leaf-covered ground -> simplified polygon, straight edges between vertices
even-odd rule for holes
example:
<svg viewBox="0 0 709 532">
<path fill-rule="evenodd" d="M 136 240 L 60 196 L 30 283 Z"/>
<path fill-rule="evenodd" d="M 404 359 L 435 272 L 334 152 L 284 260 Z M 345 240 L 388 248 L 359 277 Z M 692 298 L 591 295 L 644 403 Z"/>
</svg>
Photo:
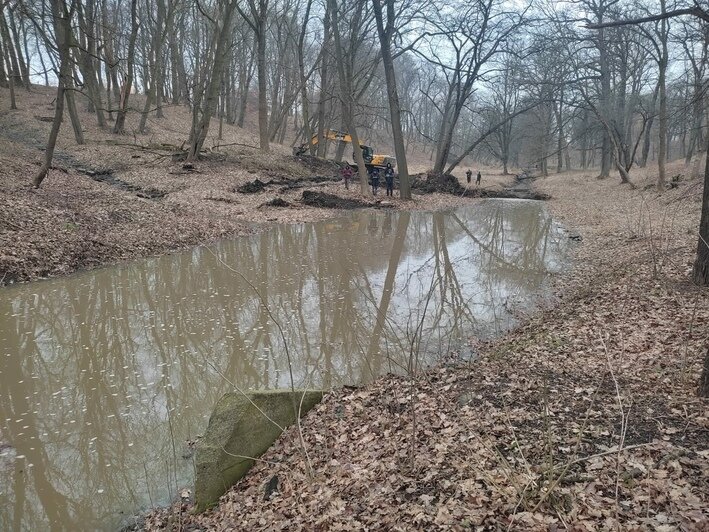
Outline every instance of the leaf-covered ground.
<svg viewBox="0 0 709 532">
<path fill-rule="evenodd" d="M 699 180 L 684 180 L 677 188 L 660 195 L 642 185 L 634 191 L 610 181 L 574 173 L 537 181 L 537 188 L 552 195 L 551 210 L 582 237 L 573 271 L 556 281 L 558 297 L 517 330 L 490 344 L 476 345 L 480 355 L 473 363 L 440 367 L 415 376 L 387 376 L 364 388 L 335 390 L 302 421 L 303 449 L 295 428 L 290 428 L 211 512 L 193 516 L 187 501 L 149 514 L 143 525 L 146 529 L 199 530 L 681 530 L 709 530 L 709 401 L 696 398 L 696 386 L 709 339 L 709 291 L 692 286 L 688 279 L 695 250 L 699 211 Z M 266 486 L 277 482 L 277 490 L 265 498 Z"/>
</svg>

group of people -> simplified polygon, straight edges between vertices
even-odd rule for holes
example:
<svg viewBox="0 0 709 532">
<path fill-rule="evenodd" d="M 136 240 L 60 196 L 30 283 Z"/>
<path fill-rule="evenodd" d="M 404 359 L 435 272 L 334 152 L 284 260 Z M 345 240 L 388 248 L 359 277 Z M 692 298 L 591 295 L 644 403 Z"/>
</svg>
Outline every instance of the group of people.
<svg viewBox="0 0 709 532">
<path fill-rule="evenodd" d="M 393 192 L 395 173 L 391 163 L 387 163 L 387 167 L 383 171 L 386 185 L 386 196 L 393 196 Z M 373 194 L 377 195 L 380 179 L 380 171 L 378 167 L 370 167 L 369 174 Z M 341 169 L 341 174 L 344 180 L 345 188 L 349 190 L 349 182 L 352 178 L 354 174 L 354 170 L 348 163 Z M 466 173 L 467 183 L 471 184 L 473 171 L 469 168 Z M 482 177 L 479 170 L 476 177 L 476 185 L 480 186 Z"/>
<path fill-rule="evenodd" d="M 383 172 L 386 185 L 386 196 L 393 196 L 394 183 L 395 173 L 391 163 L 388 163 Z M 369 176 L 372 188 L 373 195 L 377 195 L 380 181 L 380 169 L 376 167 L 371 167 L 369 170 Z M 349 189 L 349 182 L 352 178 L 354 174 L 353 168 L 347 163 L 341 170 L 341 174 L 344 180 L 345 188 Z"/>
<path fill-rule="evenodd" d="M 466 173 L 467 183 L 471 185 L 472 177 L 472 170 L 468 169 Z M 482 176 L 480 171 L 477 172 L 476 181 L 476 185 L 480 185 Z"/>
</svg>

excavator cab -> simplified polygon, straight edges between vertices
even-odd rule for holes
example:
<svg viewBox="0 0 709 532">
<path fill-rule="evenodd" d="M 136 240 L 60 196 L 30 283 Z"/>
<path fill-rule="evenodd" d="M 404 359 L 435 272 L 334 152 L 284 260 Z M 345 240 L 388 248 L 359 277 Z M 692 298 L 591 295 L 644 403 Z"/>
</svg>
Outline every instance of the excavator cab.
<svg viewBox="0 0 709 532">
<path fill-rule="evenodd" d="M 368 164 L 372 162 L 374 155 L 374 151 L 372 147 L 364 145 L 360 145 L 364 162 Z M 353 159 L 356 161 L 355 153 L 353 151 Z"/>
</svg>

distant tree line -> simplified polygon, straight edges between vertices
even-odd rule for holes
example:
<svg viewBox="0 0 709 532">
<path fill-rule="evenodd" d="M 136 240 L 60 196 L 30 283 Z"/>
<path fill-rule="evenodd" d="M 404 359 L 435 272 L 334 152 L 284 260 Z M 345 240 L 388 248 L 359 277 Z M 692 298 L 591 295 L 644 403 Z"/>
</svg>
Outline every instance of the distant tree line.
<svg viewBox="0 0 709 532">
<path fill-rule="evenodd" d="M 666 186 L 666 160 L 684 158 L 688 163 L 704 148 L 708 113 L 707 80 L 709 31 L 702 17 L 661 18 L 637 24 L 589 29 L 589 25 L 665 12 L 678 6 L 659 1 L 584 0 L 552 3 L 537 0 L 515 8 L 503 0 L 344 0 L 3 0 L 0 21 L 0 83 L 14 92 L 35 82 L 58 84 L 78 142 L 84 142 L 73 96 L 77 90 L 87 96 L 88 108 L 100 126 L 124 134 L 126 113 L 141 113 L 138 133 L 147 133 L 149 118 L 161 119 L 165 105 L 188 105 L 194 117 L 187 135 L 189 159 L 198 158 L 213 118 L 243 127 L 250 94 L 257 94 L 260 149 L 268 151 L 271 143 L 304 142 L 330 128 L 391 139 L 401 169 L 406 170 L 406 151 L 426 154 L 435 173 L 450 172 L 468 156 L 508 168 L 533 166 L 543 174 L 571 168 L 597 168 L 603 178 L 616 171 L 623 182 L 632 182 L 632 168 L 657 164 L 659 188 Z M 146 95 L 140 109 L 130 102 L 135 91 Z M 324 155 L 326 142 L 311 147 L 312 154 Z M 342 158 L 343 145 L 335 153 Z"/>
</svg>

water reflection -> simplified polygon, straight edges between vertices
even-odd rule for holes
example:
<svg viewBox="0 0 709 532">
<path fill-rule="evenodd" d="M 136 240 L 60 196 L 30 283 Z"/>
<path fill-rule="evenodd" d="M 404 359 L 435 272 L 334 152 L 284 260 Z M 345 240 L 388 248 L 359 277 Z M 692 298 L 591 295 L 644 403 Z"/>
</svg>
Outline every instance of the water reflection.
<svg viewBox="0 0 709 532">
<path fill-rule="evenodd" d="M 288 387 L 292 377 L 297 386 L 329 386 L 366 381 L 388 371 L 409 371 L 431 363 L 468 335 L 490 336 L 513 325 L 513 311 L 529 307 L 550 272 L 560 271 L 564 260 L 562 232 L 538 203 L 517 201 L 489 201 L 450 213 L 356 213 L 341 219 L 314 224 L 278 226 L 265 233 L 183 253 L 0 291 L 0 524 L 1 530 L 89 530 L 114 528 L 139 509 L 162 501 L 191 478 L 191 465 L 182 443 L 201 433 L 215 400 L 233 384 L 243 389 Z M 283 337 L 293 362 L 289 369 Z M 269 311 L 282 329 L 282 336 Z"/>
</svg>

